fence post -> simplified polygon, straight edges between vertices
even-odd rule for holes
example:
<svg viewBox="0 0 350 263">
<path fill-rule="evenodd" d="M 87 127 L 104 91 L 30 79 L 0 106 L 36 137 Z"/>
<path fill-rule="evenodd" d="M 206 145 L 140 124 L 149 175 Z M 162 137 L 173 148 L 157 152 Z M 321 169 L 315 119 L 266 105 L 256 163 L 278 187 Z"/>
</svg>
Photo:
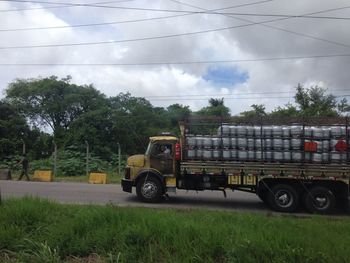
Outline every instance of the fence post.
<svg viewBox="0 0 350 263">
<path fill-rule="evenodd" d="M 118 174 L 120 177 L 121 173 L 121 149 L 119 141 L 117 144 L 118 146 Z"/>
<path fill-rule="evenodd" d="M 57 145 L 55 141 L 53 142 L 54 146 L 54 177 L 58 176 L 57 175 Z"/>
<path fill-rule="evenodd" d="M 86 175 L 88 178 L 89 174 L 89 144 L 87 140 L 85 140 L 86 148 Z"/>
</svg>

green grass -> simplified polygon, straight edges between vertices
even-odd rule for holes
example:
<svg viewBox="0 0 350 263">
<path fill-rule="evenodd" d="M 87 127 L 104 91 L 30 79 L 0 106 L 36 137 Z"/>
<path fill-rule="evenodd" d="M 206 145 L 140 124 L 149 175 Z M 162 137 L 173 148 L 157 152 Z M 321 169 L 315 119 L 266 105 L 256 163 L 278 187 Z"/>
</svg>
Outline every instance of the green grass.
<svg viewBox="0 0 350 263">
<path fill-rule="evenodd" d="M 271 216 L 244 213 L 182 210 L 166 210 L 131 208 L 120 208 L 109 205 L 105 206 L 89 206 L 63 205 L 32 198 L 26 198 L 19 200 L 12 199 L 4 201 L 0 207 L 0 262 L 316 262 L 350 262 L 350 218 L 336 219 L 321 217 L 297 218 L 293 217 Z"/>
</svg>

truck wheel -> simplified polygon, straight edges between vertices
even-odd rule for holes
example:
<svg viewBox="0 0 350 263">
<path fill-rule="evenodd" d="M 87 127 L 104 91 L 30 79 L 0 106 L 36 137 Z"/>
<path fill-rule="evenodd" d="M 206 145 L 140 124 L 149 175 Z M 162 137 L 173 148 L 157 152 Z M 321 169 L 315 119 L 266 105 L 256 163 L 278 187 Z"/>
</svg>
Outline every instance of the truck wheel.
<svg viewBox="0 0 350 263">
<path fill-rule="evenodd" d="M 299 197 L 297 192 L 292 186 L 284 184 L 280 184 L 273 187 L 272 187 L 271 191 L 268 196 L 268 200 L 267 200 L 272 209 L 273 209 L 280 212 L 292 212 L 296 210 L 298 208 L 299 204 Z"/>
<path fill-rule="evenodd" d="M 136 187 L 136 192 L 139 199 L 144 202 L 155 203 L 153 202 L 158 202 L 161 200 L 163 193 L 163 188 L 161 183 L 158 179 L 153 176 L 143 176 L 139 181 Z"/>
<path fill-rule="evenodd" d="M 306 193 L 304 201 L 305 206 L 308 211 L 312 213 L 324 214 L 328 214 L 332 212 L 333 212 L 336 203 L 334 193 L 333 195 L 332 191 L 325 187 L 317 186 L 312 188 Z"/>
</svg>

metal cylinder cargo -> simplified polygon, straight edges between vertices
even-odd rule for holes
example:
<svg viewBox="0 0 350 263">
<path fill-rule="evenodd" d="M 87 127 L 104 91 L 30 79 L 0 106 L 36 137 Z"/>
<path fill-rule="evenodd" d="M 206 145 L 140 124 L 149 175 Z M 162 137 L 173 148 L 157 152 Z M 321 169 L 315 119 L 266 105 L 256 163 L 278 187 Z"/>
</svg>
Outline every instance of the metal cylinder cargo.
<svg viewBox="0 0 350 263">
<path fill-rule="evenodd" d="M 331 118 L 285 119 L 274 119 L 270 118 L 250 119 L 237 118 L 223 119 L 193 117 L 180 123 L 180 137 L 165 133 L 151 138 L 145 155 L 138 155 L 129 157 L 122 185 L 124 191 L 129 192 L 135 187 L 137 195 L 144 202 L 158 202 L 170 192 L 174 192 L 178 189 L 195 190 L 216 190 L 225 192 L 225 190 L 238 190 L 257 194 L 261 200 L 275 210 L 283 212 L 292 212 L 298 210 L 302 206 L 312 213 L 332 213 L 336 207 L 348 207 L 349 201 L 350 166 L 350 154 L 349 150 L 350 132 L 349 119 L 344 117 Z M 169 149 L 163 153 L 161 149 Z"/>
</svg>

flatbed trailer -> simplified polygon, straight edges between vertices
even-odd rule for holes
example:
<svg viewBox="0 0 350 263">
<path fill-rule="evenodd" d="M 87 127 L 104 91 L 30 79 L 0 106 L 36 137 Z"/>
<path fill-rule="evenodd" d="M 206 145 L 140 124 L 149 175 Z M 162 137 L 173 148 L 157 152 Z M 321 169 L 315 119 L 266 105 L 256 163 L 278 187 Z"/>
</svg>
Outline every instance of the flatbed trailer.
<svg viewBox="0 0 350 263">
<path fill-rule="evenodd" d="M 150 143 L 145 155 L 132 156 L 128 159 L 125 176 L 122 180 L 123 191 L 132 192 L 132 187 L 136 187 L 136 193 L 141 200 L 147 202 L 158 202 L 169 192 L 173 192 L 179 189 L 202 191 L 203 190 L 215 190 L 219 191 L 234 190 L 249 192 L 256 194 L 268 205 L 274 210 L 284 212 L 292 212 L 302 205 L 309 211 L 313 213 L 331 213 L 337 206 L 348 207 L 350 188 L 349 136 L 348 122 L 347 118 L 338 118 L 338 119 L 318 121 L 309 119 L 307 123 L 292 121 L 302 126 L 304 136 L 306 127 L 313 125 L 343 125 L 346 132 L 345 138 L 340 138 L 347 148 L 342 153 L 344 160 L 337 162 L 332 161 L 316 163 L 307 160 L 303 149 L 301 161 L 267 161 L 263 158 L 265 153 L 261 150 L 257 159 L 242 161 L 237 158 L 223 158 L 222 152 L 224 148 L 220 148 L 221 154 L 218 158 L 212 156 L 208 158 L 188 156 L 189 146 L 187 140 L 193 136 L 193 130 L 208 130 L 213 131 L 222 128 L 223 123 L 229 123 L 225 120 L 212 122 L 208 125 L 200 120 L 198 126 L 198 119 L 195 120 L 197 128 L 190 130 L 191 120 L 180 124 L 181 136 L 178 137 L 166 134 L 150 138 Z M 249 121 L 250 125 L 260 126 L 262 133 L 263 125 L 271 123 L 266 119 L 264 123 L 261 119 L 257 121 Z M 161 147 L 168 148 L 169 154 L 158 153 Z M 212 135 L 222 141 L 225 136 L 221 133 Z M 314 139 L 302 136 L 302 147 L 304 147 L 305 141 Z M 230 122 L 236 125 L 248 123 L 236 120 Z"/>
</svg>

